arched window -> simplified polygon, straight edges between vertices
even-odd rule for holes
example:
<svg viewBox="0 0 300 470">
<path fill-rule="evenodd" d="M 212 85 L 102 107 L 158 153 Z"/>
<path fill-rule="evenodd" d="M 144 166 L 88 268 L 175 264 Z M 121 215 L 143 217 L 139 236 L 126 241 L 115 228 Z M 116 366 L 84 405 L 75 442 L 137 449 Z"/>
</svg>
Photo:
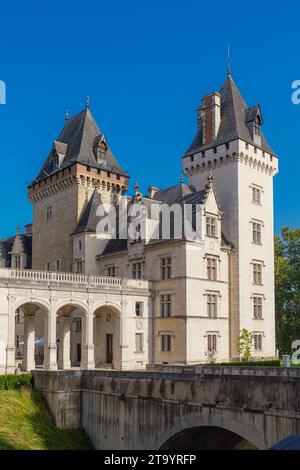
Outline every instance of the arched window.
<svg viewBox="0 0 300 470">
<path fill-rule="evenodd" d="M 107 147 L 105 143 L 105 142 L 101 141 L 97 148 L 97 160 L 105 160 L 106 156 Z"/>
</svg>

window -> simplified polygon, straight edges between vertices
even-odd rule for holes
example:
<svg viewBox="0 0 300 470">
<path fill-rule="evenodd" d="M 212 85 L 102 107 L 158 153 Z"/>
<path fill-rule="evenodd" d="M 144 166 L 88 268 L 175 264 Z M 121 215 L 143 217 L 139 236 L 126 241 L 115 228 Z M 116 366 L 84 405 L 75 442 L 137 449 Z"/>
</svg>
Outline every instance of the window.
<svg viewBox="0 0 300 470">
<path fill-rule="evenodd" d="M 254 153 L 257 154 L 257 149 L 258 148 L 254 147 Z"/>
<path fill-rule="evenodd" d="M 141 279 L 142 277 L 142 263 L 140 262 L 134 262 L 132 265 L 132 277 L 135 279 Z"/>
<path fill-rule="evenodd" d="M 263 298 L 260 296 L 254 296 L 253 299 L 253 315 L 255 319 L 262 319 L 262 304 Z"/>
<path fill-rule="evenodd" d="M 109 266 L 107 269 L 107 275 L 110 276 L 115 277 L 115 266 Z"/>
<path fill-rule="evenodd" d="M 135 351 L 138 352 L 143 352 L 143 334 L 141 333 L 136 333 L 135 336 Z"/>
<path fill-rule="evenodd" d="M 254 350 L 257 351 L 262 351 L 262 334 L 254 334 Z"/>
<path fill-rule="evenodd" d="M 51 269 L 51 264 L 48 260 L 46 263 L 46 271 L 50 271 Z"/>
<path fill-rule="evenodd" d="M 48 206 L 46 210 L 46 218 L 48 222 L 52 217 L 52 206 Z"/>
<path fill-rule="evenodd" d="M 137 317 L 141 317 L 143 314 L 143 302 L 136 302 L 135 305 L 135 313 Z"/>
<path fill-rule="evenodd" d="M 165 294 L 160 296 L 160 316 L 163 317 L 170 317 L 171 315 L 171 306 L 172 308 L 171 295 L 169 294 Z"/>
<path fill-rule="evenodd" d="M 19 269 L 21 266 L 21 259 L 20 255 L 16 255 L 14 256 L 15 264 L 15 268 Z"/>
<path fill-rule="evenodd" d="M 101 142 L 97 149 L 97 159 L 101 161 L 101 160 L 105 160 L 107 147 L 106 148 L 106 144 L 103 142 Z"/>
<path fill-rule="evenodd" d="M 249 145 L 246 141 L 245 146 L 245 147 L 248 151 L 249 148 Z"/>
<path fill-rule="evenodd" d="M 217 280 L 217 259 L 214 257 L 207 257 L 207 278 L 210 280 Z"/>
<path fill-rule="evenodd" d="M 214 237 L 218 236 L 217 235 L 217 221 L 216 217 L 207 216 L 206 219 L 206 232 L 207 236 Z"/>
<path fill-rule="evenodd" d="M 262 285 L 262 263 L 258 263 L 256 262 L 254 263 L 253 264 L 253 283 L 256 285 Z"/>
<path fill-rule="evenodd" d="M 77 361 L 79 364 L 81 361 L 81 343 L 77 343 L 76 347 L 76 351 Z"/>
<path fill-rule="evenodd" d="M 107 172 L 107 177 L 110 178 L 111 177 L 111 173 L 109 172 Z"/>
<path fill-rule="evenodd" d="M 16 348 L 19 348 L 20 344 L 19 335 L 16 335 Z"/>
<path fill-rule="evenodd" d="M 194 158 L 193 154 L 190 158 L 191 162 L 195 161 L 194 160 Z"/>
<path fill-rule="evenodd" d="M 74 332 L 79 333 L 82 331 L 82 320 L 80 319 L 75 319 L 74 322 Z"/>
<path fill-rule="evenodd" d="M 161 337 L 161 351 L 171 351 L 171 335 L 169 334 L 162 334 Z"/>
<path fill-rule="evenodd" d="M 207 313 L 208 317 L 216 317 L 217 315 L 217 301 L 218 297 L 217 294 L 207 294 Z"/>
<path fill-rule="evenodd" d="M 56 271 L 60 271 L 61 265 L 59 258 L 57 261 L 56 259 Z"/>
<path fill-rule="evenodd" d="M 256 204 L 261 204 L 261 189 L 256 187 L 252 187 L 252 202 Z"/>
<path fill-rule="evenodd" d="M 83 262 L 82 260 L 78 260 L 77 262 L 76 260 L 76 272 L 78 273 L 82 273 L 83 271 Z"/>
<path fill-rule="evenodd" d="M 166 257 L 168 258 L 161 258 L 161 279 L 170 279 L 172 274 L 172 261 L 171 257 Z"/>
<path fill-rule="evenodd" d="M 252 222 L 252 239 L 253 243 L 260 244 L 261 244 L 261 236 L 262 224 L 257 222 Z"/>
<path fill-rule="evenodd" d="M 207 350 L 211 352 L 213 351 L 217 351 L 217 335 L 215 334 L 208 334 L 207 337 Z"/>
<path fill-rule="evenodd" d="M 203 151 L 201 152 L 202 158 L 205 158 L 205 151 Z"/>
<path fill-rule="evenodd" d="M 253 128 L 254 134 L 255 135 L 260 136 L 260 123 L 259 119 L 255 119 Z"/>
<path fill-rule="evenodd" d="M 226 149 L 228 150 L 230 146 L 230 143 L 226 143 Z"/>
<path fill-rule="evenodd" d="M 19 324 L 20 322 L 20 314 L 19 310 L 16 310 L 16 314 L 15 319 L 16 324 Z"/>
<path fill-rule="evenodd" d="M 78 243 L 78 248 L 80 252 L 82 249 L 82 242 L 81 239 Z"/>
</svg>

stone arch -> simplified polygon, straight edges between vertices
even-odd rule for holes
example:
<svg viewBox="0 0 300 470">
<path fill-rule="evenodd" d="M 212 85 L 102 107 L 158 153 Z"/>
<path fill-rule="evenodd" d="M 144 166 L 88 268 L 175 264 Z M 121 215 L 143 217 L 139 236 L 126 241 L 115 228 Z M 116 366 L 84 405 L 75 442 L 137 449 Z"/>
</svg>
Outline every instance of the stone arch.
<svg viewBox="0 0 300 470">
<path fill-rule="evenodd" d="M 75 310 L 76 308 L 81 311 L 84 315 L 86 315 L 88 310 L 88 306 L 85 302 L 75 299 L 77 300 L 73 300 L 72 299 L 68 300 L 62 300 L 56 303 L 56 312 L 63 309 L 64 307 L 73 306 Z"/>
<path fill-rule="evenodd" d="M 21 298 L 16 301 L 15 301 L 13 305 L 14 311 L 25 306 L 26 305 L 36 305 L 39 309 L 43 310 L 44 313 L 48 315 L 50 310 L 50 304 L 44 300 L 43 299 L 29 298 Z"/>
<path fill-rule="evenodd" d="M 255 419 L 250 412 L 243 411 L 227 410 L 222 411 L 202 408 L 202 413 L 188 414 L 175 418 L 172 426 L 161 432 L 158 436 L 156 448 L 158 449 L 167 448 L 166 443 L 177 435 L 187 430 L 198 428 L 206 428 L 210 427 L 222 429 L 228 431 L 253 444 L 259 449 L 264 449 L 268 448 L 268 444 L 265 441 L 262 425 L 261 428 L 254 426 Z"/>
<path fill-rule="evenodd" d="M 100 367 L 121 368 L 121 363 L 122 359 L 121 352 L 121 317 L 122 313 L 121 305 L 113 301 L 105 302 L 101 301 L 93 306 L 94 328 L 94 348 L 95 366 Z"/>
</svg>

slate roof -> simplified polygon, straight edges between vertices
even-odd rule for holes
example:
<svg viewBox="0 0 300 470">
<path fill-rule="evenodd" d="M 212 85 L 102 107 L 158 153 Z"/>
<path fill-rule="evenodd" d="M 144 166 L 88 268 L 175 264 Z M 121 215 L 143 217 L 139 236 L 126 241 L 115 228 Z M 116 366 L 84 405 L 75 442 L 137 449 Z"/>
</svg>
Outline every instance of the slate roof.
<svg viewBox="0 0 300 470">
<path fill-rule="evenodd" d="M 85 232 L 95 233 L 97 224 L 100 220 L 96 213 L 97 209 L 101 203 L 101 199 L 99 194 L 97 190 L 95 189 L 91 197 L 83 211 L 73 235 Z"/>
<path fill-rule="evenodd" d="M 65 125 L 57 138 L 54 142 L 50 152 L 41 170 L 31 185 L 62 169 L 66 168 L 76 162 L 116 173 L 122 175 L 128 176 L 127 172 L 120 166 L 108 145 L 104 161 L 97 161 L 93 148 L 97 138 L 102 134 L 88 107 L 85 109 L 70 119 L 66 121 Z M 53 150 L 65 155 L 60 167 L 55 163 L 53 156 Z"/>
<path fill-rule="evenodd" d="M 248 127 L 246 123 L 253 114 L 259 107 L 258 105 L 248 108 L 237 87 L 230 74 L 229 74 L 220 90 L 221 100 L 221 120 L 217 136 L 214 142 L 203 145 L 202 140 L 202 133 L 198 131 L 191 145 L 186 152 L 184 156 L 200 151 L 238 139 L 241 139 L 265 151 L 275 155 L 274 151 L 269 146 L 262 132 L 261 135 L 261 145 L 259 146 L 254 142 Z"/>
<path fill-rule="evenodd" d="M 5 267 L 11 267 L 11 254 L 16 236 L 8 237 L 9 238 L 0 239 L 0 258 L 3 258 L 5 261 Z M 23 250 L 27 255 L 27 264 L 24 269 L 31 269 L 32 243 L 32 235 L 21 234 L 20 236 L 22 241 Z"/>
<path fill-rule="evenodd" d="M 160 190 L 154 195 L 153 199 L 143 198 L 142 203 L 146 206 L 149 212 L 149 206 L 154 203 L 164 203 L 170 206 L 174 204 L 179 204 L 183 206 L 185 204 L 192 204 L 192 224 L 195 230 L 194 220 L 193 218 L 196 212 L 196 205 L 205 203 L 208 192 L 207 188 L 196 192 L 191 186 L 180 184 L 178 185 L 172 186 L 164 190 Z M 126 251 L 128 247 L 128 243 L 127 239 L 112 239 L 107 244 L 103 252 L 100 256 L 107 255 L 122 251 Z M 221 246 L 229 248 L 233 246 L 222 233 Z M 159 239 L 154 239 L 149 241 L 149 245 L 170 241 L 162 238 Z M 172 225 L 171 219 L 170 222 Z"/>
</svg>

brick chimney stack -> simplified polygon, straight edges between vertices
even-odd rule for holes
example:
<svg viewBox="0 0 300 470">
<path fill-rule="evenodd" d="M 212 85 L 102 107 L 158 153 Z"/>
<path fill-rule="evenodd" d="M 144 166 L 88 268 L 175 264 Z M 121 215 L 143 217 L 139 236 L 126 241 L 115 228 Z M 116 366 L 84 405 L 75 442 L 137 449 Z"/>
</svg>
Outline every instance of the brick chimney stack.
<svg viewBox="0 0 300 470">
<path fill-rule="evenodd" d="M 219 92 L 214 92 L 202 98 L 202 105 L 198 109 L 198 131 L 202 133 L 202 144 L 205 145 L 211 143 L 216 139 L 220 123 L 221 115 L 221 111 L 220 107 L 221 103 L 221 98 Z"/>
</svg>

